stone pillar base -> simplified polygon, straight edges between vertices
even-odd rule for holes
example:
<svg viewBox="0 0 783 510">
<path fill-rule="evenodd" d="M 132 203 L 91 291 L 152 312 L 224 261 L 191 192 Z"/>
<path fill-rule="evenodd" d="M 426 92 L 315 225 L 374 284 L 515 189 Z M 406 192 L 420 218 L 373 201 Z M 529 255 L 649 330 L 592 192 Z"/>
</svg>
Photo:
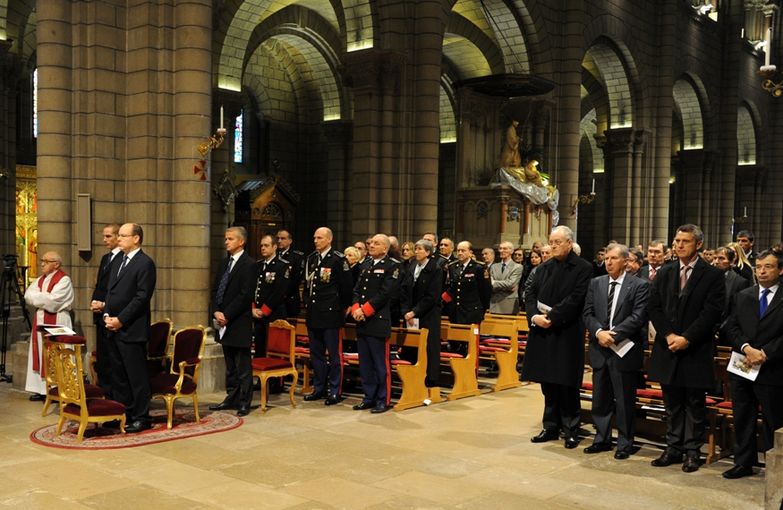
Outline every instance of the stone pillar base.
<svg viewBox="0 0 783 510">
<path fill-rule="evenodd" d="M 783 506 L 783 427 L 775 432 L 774 443 L 774 448 L 770 450 L 766 453 L 766 463 L 765 482 L 766 486 L 765 493 L 765 506 L 766 510 L 780 510 Z"/>
</svg>

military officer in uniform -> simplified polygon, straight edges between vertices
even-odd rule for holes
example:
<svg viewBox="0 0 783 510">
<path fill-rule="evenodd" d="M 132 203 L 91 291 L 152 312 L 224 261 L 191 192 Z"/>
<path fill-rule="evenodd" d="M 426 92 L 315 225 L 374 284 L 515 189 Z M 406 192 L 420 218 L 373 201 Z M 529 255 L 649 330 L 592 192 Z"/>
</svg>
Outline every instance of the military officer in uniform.
<svg viewBox="0 0 783 510">
<path fill-rule="evenodd" d="M 291 269 L 289 281 L 289 287 L 286 293 L 286 316 L 294 318 L 299 315 L 301 306 L 300 286 L 304 272 L 305 256 L 303 252 L 293 249 L 291 233 L 286 230 L 279 230 L 276 236 L 278 257 L 289 262 Z"/>
<path fill-rule="evenodd" d="M 471 243 L 467 241 L 462 241 L 457 246 L 457 260 L 447 266 L 448 275 L 448 285 L 442 295 L 443 302 L 452 304 L 449 316 L 450 322 L 457 324 L 466 324 L 479 323 L 483 320 L 485 312 L 489 307 L 492 289 L 486 266 L 472 258 L 473 254 Z"/>
<path fill-rule="evenodd" d="M 389 345 L 387 340 L 391 332 L 390 305 L 391 297 L 399 292 L 400 263 L 388 256 L 390 242 L 385 234 L 377 234 L 370 240 L 368 257 L 362 265 L 360 275 L 353 293 L 352 317 L 356 320 L 360 371 L 364 396 L 361 402 L 353 407 L 354 410 L 372 409 L 371 413 L 382 413 L 389 409 L 390 390 L 389 370 Z"/>
<path fill-rule="evenodd" d="M 254 357 L 263 357 L 266 352 L 267 326 L 273 321 L 287 318 L 285 298 L 288 289 L 291 270 L 288 262 L 277 256 L 276 246 L 271 235 L 264 235 L 260 242 L 260 248 L 261 258 L 258 262 L 258 275 L 252 313 L 255 320 L 255 350 Z"/>
<path fill-rule="evenodd" d="M 304 401 L 313 401 L 325 398 L 325 405 L 334 405 L 340 401 L 342 374 L 342 349 L 339 332 L 351 303 L 353 286 L 353 278 L 351 269 L 343 254 L 333 249 L 331 245 L 333 237 L 332 231 L 326 227 L 321 227 L 314 232 L 314 242 L 315 250 L 307 258 L 305 266 L 305 289 L 304 293 L 311 360 L 314 372 L 314 391 L 304 397 Z"/>
</svg>

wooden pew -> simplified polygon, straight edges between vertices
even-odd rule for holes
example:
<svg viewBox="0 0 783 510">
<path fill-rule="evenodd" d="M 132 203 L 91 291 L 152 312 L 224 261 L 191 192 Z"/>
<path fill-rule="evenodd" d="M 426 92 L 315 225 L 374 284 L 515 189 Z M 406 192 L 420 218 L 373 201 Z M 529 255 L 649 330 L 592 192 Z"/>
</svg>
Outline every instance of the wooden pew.
<svg viewBox="0 0 783 510">
<path fill-rule="evenodd" d="M 447 324 L 442 324 L 441 333 L 441 339 L 451 341 L 468 343 L 467 356 L 456 353 L 446 352 L 441 352 L 441 363 L 449 362 L 454 378 L 453 387 L 447 398 L 450 401 L 462 398 L 479 395 L 480 391 L 478 387 L 477 374 L 478 340 L 478 325 Z"/>
<path fill-rule="evenodd" d="M 519 375 L 516 368 L 518 359 L 518 328 L 515 318 L 505 319 L 487 318 L 480 324 L 480 334 L 487 338 L 480 347 L 481 354 L 494 356 L 499 371 L 496 383 L 493 387 L 493 391 L 499 391 L 520 386 Z"/>
<path fill-rule="evenodd" d="M 427 358 L 426 345 L 428 333 L 426 328 L 418 330 L 402 328 L 392 328 L 389 344 L 397 346 L 415 348 L 417 352 L 416 364 L 403 360 L 392 360 L 390 364 L 392 371 L 396 373 L 401 382 L 401 397 L 394 406 L 395 412 L 424 405 L 424 401 L 429 399 L 430 393 L 425 384 L 427 368 Z"/>
</svg>

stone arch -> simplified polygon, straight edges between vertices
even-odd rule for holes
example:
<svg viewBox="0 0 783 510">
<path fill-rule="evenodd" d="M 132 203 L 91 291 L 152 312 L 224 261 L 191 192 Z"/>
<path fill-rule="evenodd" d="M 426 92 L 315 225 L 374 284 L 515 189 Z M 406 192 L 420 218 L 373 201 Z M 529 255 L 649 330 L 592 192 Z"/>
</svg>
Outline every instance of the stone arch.
<svg viewBox="0 0 783 510">
<path fill-rule="evenodd" d="M 494 46 L 499 50 L 503 58 L 503 70 L 495 72 L 521 73 L 529 73 L 530 69 L 527 46 L 521 28 L 521 23 L 516 17 L 514 12 L 504 0 L 457 0 L 452 9 L 452 17 L 449 21 L 450 28 L 453 19 L 462 18 L 466 20 L 494 42 Z M 521 2 L 514 2 L 516 7 L 525 5 Z"/>
<path fill-rule="evenodd" d="M 704 149 L 704 125 L 702 112 L 699 97 L 690 80 L 680 78 L 674 83 L 673 90 L 674 105 L 682 125 L 683 150 Z"/>
<path fill-rule="evenodd" d="M 493 39 L 486 35 L 486 33 L 468 19 L 453 11 L 449 18 L 444 39 L 444 53 L 446 49 L 447 39 L 450 37 L 462 37 L 477 47 L 484 57 L 492 70 L 493 73 L 502 73 L 505 67 L 503 55 Z M 458 60 L 450 56 L 453 62 Z"/>
<path fill-rule="evenodd" d="M 584 142 L 589 147 L 592 164 L 592 173 L 603 173 L 605 166 L 603 152 L 598 146 L 596 138 L 597 131 L 596 120 L 596 110 L 594 109 L 585 114 L 580 123 L 580 130 L 582 142 L 580 144 L 580 149 L 584 148 Z"/>
<path fill-rule="evenodd" d="M 453 85 L 446 75 L 441 77 L 440 97 L 439 101 L 440 105 L 439 112 L 440 142 L 443 143 L 456 142 L 457 138 L 457 131 Z"/>
<path fill-rule="evenodd" d="M 373 47 L 375 36 L 376 2 L 369 0 L 342 0 L 345 21 L 346 51 L 350 52 Z"/>
<path fill-rule="evenodd" d="M 467 39 L 457 35 L 445 33 L 443 43 L 443 58 L 449 61 L 451 67 L 457 74 L 457 79 L 461 80 L 483 76 L 487 76 L 493 73 L 492 67 L 486 57 L 477 46 Z"/>
<path fill-rule="evenodd" d="M 756 129 L 758 117 L 753 115 L 753 105 L 742 101 L 738 108 L 737 123 L 737 166 L 748 166 L 757 164 L 757 142 Z"/>
<path fill-rule="evenodd" d="M 216 41 L 217 65 L 217 85 L 221 88 L 237 91 L 241 89 L 242 73 L 242 64 L 246 59 L 249 40 L 255 28 L 280 10 L 295 4 L 306 10 L 312 11 L 328 21 L 335 31 L 341 34 L 345 34 L 345 22 L 343 9 L 338 0 L 292 0 L 284 1 L 262 0 L 229 0 L 220 13 L 216 37 L 223 38 Z"/>
<path fill-rule="evenodd" d="M 5 12 L 3 12 L 4 23 L 3 28 L 5 32 L 3 39 L 9 39 L 13 40 L 10 52 L 18 54 L 24 62 L 30 59 L 35 54 L 36 44 L 36 33 L 37 17 L 34 8 L 34 2 L 28 2 L 17 0 L 13 0 L 9 2 L 5 0 Z"/>
<path fill-rule="evenodd" d="M 596 81 L 602 85 L 608 97 L 609 117 L 609 129 L 633 126 L 634 116 L 634 103 L 630 83 L 623 56 L 612 40 L 602 36 L 586 52 L 581 65 Z"/>
</svg>

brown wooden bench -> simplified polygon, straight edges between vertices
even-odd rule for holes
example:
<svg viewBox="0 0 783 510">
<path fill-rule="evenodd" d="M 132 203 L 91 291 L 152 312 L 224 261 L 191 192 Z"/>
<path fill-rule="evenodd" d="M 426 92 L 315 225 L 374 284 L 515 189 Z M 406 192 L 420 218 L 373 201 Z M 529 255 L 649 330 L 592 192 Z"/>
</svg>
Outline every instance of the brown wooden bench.
<svg viewBox="0 0 783 510">
<path fill-rule="evenodd" d="M 487 318 L 480 324 L 480 333 L 483 339 L 479 348 L 481 355 L 493 357 L 498 367 L 498 377 L 492 391 L 499 391 L 521 386 L 517 370 L 518 352 L 518 328 L 515 317 L 501 319 L 495 318 Z"/>
<path fill-rule="evenodd" d="M 453 388 L 446 399 L 452 400 L 479 395 L 480 391 L 478 387 L 477 374 L 478 346 L 478 336 L 479 326 L 475 324 L 469 325 L 442 323 L 441 332 L 441 339 L 449 341 L 467 343 L 467 354 L 463 356 L 462 354 L 442 351 L 440 356 L 441 364 L 449 363 L 454 379 Z"/>
</svg>

